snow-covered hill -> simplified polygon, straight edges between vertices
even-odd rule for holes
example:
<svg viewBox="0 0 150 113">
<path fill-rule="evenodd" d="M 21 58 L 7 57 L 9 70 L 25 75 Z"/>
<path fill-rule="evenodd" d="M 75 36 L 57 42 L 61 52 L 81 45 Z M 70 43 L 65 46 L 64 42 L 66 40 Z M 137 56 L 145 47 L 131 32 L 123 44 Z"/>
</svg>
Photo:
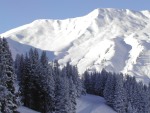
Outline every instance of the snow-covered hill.
<svg viewBox="0 0 150 113">
<path fill-rule="evenodd" d="M 41 50 L 45 50 L 48 52 L 51 59 L 58 59 L 60 64 L 63 65 L 68 61 L 72 64 L 78 66 L 80 73 L 83 73 L 86 69 L 99 71 L 103 68 L 109 71 L 122 72 L 128 74 L 135 75 L 139 79 L 145 80 L 145 82 L 148 82 L 150 77 L 150 11 L 140 11 L 140 12 L 128 10 L 118 9 L 113 9 L 110 8 L 106 9 L 97 9 L 93 11 L 86 16 L 68 19 L 62 20 L 44 20 L 46 19 L 37 20 L 31 23 L 11 30 L 0 35 L 8 38 L 9 43 L 14 56 L 18 53 L 23 53 L 31 47 L 39 48 L 37 49 Z"/>
<path fill-rule="evenodd" d="M 77 113 L 116 113 L 114 110 L 107 105 L 106 104 L 105 100 L 103 100 L 105 99 L 99 96 L 91 95 L 87 94 L 86 96 L 83 96 L 77 100 Z"/>
<path fill-rule="evenodd" d="M 20 113 L 41 113 L 39 112 L 35 111 L 26 107 L 22 106 L 21 106 L 16 110 Z"/>
</svg>

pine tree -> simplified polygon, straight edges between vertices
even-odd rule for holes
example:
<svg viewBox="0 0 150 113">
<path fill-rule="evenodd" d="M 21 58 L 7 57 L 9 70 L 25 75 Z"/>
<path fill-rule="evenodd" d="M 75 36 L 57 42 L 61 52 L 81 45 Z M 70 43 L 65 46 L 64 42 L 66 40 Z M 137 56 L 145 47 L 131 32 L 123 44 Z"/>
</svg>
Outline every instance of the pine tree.
<svg viewBox="0 0 150 113">
<path fill-rule="evenodd" d="M 76 100 L 76 93 L 75 95 L 76 91 L 75 84 L 74 85 L 73 81 L 71 77 L 69 80 L 69 100 L 71 101 L 70 104 L 71 105 L 70 108 L 70 112 L 68 113 L 76 113 L 76 103 L 77 105 Z"/>
<path fill-rule="evenodd" d="M 79 76 L 78 70 L 76 66 L 72 66 L 70 64 L 70 67 L 72 67 L 72 72 L 71 70 L 72 74 L 71 73 L 72 77 L 71 75 L 73 82 L 73 83 L 75 86 L 76 92 L 76 96 L 79 97 L 80 97 L 84 89 L 83 88 L 83 84 Z"/>
<path fill-rule="evenodd" d="M 61 71 L 61 76 L 65 84 L 63 84 L 64 89 L 63 92 L 65 96 L 64 97 L 64 104 L 65 104 L 63 109 L 65 109 L 63 110 L 67 112 L 65 113 L 72 113 L 72 102 L 70 101 L 72 101 L 70 93 L 70 89 L 71 91 L 70 87 L 71 83 L 70 85 L 69 77 L 67 75 L 67 70 L 65 66 Z"/>
<path fill-rule="evenodd" d="M 17 79 L 19 82 L 20 78 L 20 69 L 21 71 L 20 66 L 21 68 L 20 64 L 21 60 L 20 62 L 21 58 L 22 57 L 18 54 L 17 53 L 14 65 L 15 71 L 16 76 L 17 74 Z"/>
<path fill-rule="evenodd" d="M 3 42 L 1 38 L 0 39 L 0 84 L 6 87 L 7 86 L 6 82 L 7 78 L 6 71 L 6 64 L 5 60 L 4 51 L 5 48 L 3 46 Z"/>
<path fill-rule="evenodd" d="M 3 49 L 5 59 L 6 71 L 6 75 L 8 78 L 6 83 L 7 85 L 8 90 L 12 92 L 10 93 L 14 93 L 15 90 L 14 85 L 15 75 L 14 71 L 13 62 L 12 56 L 10 51 L 9 48 L 8 44 L 5 38 L 3 38 L 3 45 L 4 51 Z"/>
<path fill-rule="evenodd" d="M 116 75 L 116 80 L 115 89 L 114 96 L 113 107 L 115 110 L 116 111 L 118 112 L 116 113 L 125 113 L 126 109 L 127 100 L 125 99 L 127 98 L 125 92 L 123 85 L 123 77 L 120 73 L 120 75 Z"/>
<path fill-rule="evenodd" d="M 134 101 L 133 106 L 137 109 L 139 113 L 143 113 L 145 108 L 144 109 L 145 105 L 144 98 L 144 92 L 145 94 L 143 87 L 144 89 L 143 84 L 144 83 L 138 82 L 140 83 L 136 83 L 134 90 L 136 91 L 133 93 L 134 99 L 133 97 Z"/>
<path fill-rule="evenodd" d="M 12 113 L 16 110 L 14 110 L 14 105 L 13 107 L 14 104 L 12 100 L 13 100 L 13 94 L 9 91 L 8 90 L 5 86 L 0 85 L 0 112 L 3 113 Z"/>
<path fill-rule="evenodd" d="M 113 101 L 114 97 L 115 85 L 116 81 L 115 80 L 115 76 L 110 73 L 109 74 L 109 75 L 106 82 L 105 88 L 103 94 L 104 94 L 104 98 L 105 98 L 108 105 L 112 107 L 113 107 Z"/>
<path fill-rule="evenodd" d="M 90 74 L 86 71 L 85 70 L 83 77 L 84 85 L 87 93 L 91 93 L 91 87 L 92 89 L 91 82 L 91 78 Z"/>
<path fill-rule="evenodd" d="M 132 99 L 133 91 L 133 86 L 135 82 L 136 82 L 134 78 L 129 76 L 130 75 L 126 75 L 126 79 L 124 83 L 124 87 L 126 91 L 127 97 L 128 104 L 129 102 L 132 106 L 133 102 L 133 97 Z"/>
<path fill-rule="evenodd" d="M 104 69 L 101 71 L 102 72 L 98 74 L 97 77 L 96 81 L 94 82 L 96 82 L 95 85 L 95 93 L 100 96 L 103 96 L 103 92 L 105 87 L 105 85 L 107 78 L 107 73 Z"/>
<path fill-rule="evenodd" d="M 148 113 L 150 113 L 150 82 L 146 90 L 144 91 L 147 93 L 144 94 L 145 100 L 145 111 L 143 112 Z"/>
<path fill-rule="evenodd" d="M 46 52 L 43 51 L 41 57 L 40 61 L 41 61 L 42 66 L 41 67 L 42 72 L 40 78 L 39 84 L 40 84 L 42 89 L 40 89 L 44 91 L 44 92 L 41 99 L 43 99 L 44 100 L 43 105 L 40 106 L 43 106 L 43 111 L 45 111 L 45 113 L 49 112 L 49 113 L 53 111 L 55 107 L 54 104 L 55 106 L 55 101 L 54 97 L 55 99 L 55 93 L 54 95 L 55 91 L 55 83 L 52 73 L 52 67 L 50 67 L 50 65 L 48 63 L 48 59 L 46 55 Z"/>
<path fill-rule="evenodd" d="M 13 61 L 10 50 L 9 49 L 8 43 L 7 43 L 6 39 L 3 38 L 2 40 L 0 37 L 0 109 L 2 113 L 13 113 L 15 110 L 17 106 L 16 104 L 15 91 L 14 85 L 15 75 L 13 65 Z"/>
<path fill-rule="evenodd" d="M 98 74 L 95 72 L 96 73 L 91 73 L 91 81 L 90 79 L 91 85 L 91 93 L 95 95 L 96 93 L 97 95 L 97 93 L 95 89 L 97 77 Z"/>
<path fill-rule="evenodd" d="M 55 96 L 55 113 L 69 113 L 69 108 L 71 108 L 67 106 L 68 101 L 69 97 L 68 88 L 66 88 L 66 85 L 64 83 L 64 79 L 61 77 L 63 76 L 57 75 L 56 81 Z"/>
<path fill-rule="evenodd" d="M 57 60 L 54 60 L 56 61 L 52 62 L 52 67 L 53 71 L 54 79 L 56 82 L 55 78 L 56 80 L 57 76 L 61 75 L 60 74 L 59 64 Z"/>
<path fill-rule="evenodd" d="M 26 55 L 24 59 L 23 57 L 22 63 L 20 61 L 20 64 L 22 64 L 22 67 L 21 71 L 19 72 L 21 72 L 20 75 L 20 81 L 19 86 L 20 84 L 19 90 L 22 102 L 23 102 L 25 106 L 30 107 L 30 100 L 31 96 L 30 91 L 30 86 L 31 88 L 29 81 L 30 83 L 30 67 L 31 69 L 30 61 L 27 54 Z"/>
</svg>

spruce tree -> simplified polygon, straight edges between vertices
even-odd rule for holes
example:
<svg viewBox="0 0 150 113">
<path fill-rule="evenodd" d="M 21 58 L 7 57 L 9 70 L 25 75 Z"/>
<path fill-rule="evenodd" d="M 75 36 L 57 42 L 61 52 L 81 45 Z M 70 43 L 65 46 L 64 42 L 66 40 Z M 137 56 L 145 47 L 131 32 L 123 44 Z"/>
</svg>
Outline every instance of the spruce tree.
<svg viewBox="0 0 150 113">
<path fill-rule="evenodd" d="M 71 74 L 72 76 L 71 75 L 73 83 L 75 86 L 76 92 L 76 96 L 79 97 L 80 97 L 83 91 L 83 84 L 79 76 L 78 70 L 76 66 L 71 66 L 71 65 L 69 66 L 73 68 L 70 68 L 73 70 L 71 72 L 73 73 Z"/>
<path fill-rule="evenodd" d="M 101 71 L 102 72 L 98 74 L 95 82 L 95 87 L 94 85 L 95 89 L 95 93 L 100 96 L 103 96 L 103 92 L 105 87 L 105 85 L 107 78 L 107 73 L 104 69 Z"/>
<path fill-rule="evenodd" d="M 120 73 L 120 75 L 116 75 L 116 80 L 115 89 L 114 96 L 113 107 L 116 112 L 117 110 L 117 113 L 125 113 L 126 111 L 126 106 L 127 102 L 126 97 L 127 99 L 123 85 L 123 77 Z"/>
<path fill-rule="evenodd" d="M 115 75 L 112 75 L 110 72 L 106 82 L 105 88 L 103 94 L 104 94 L 104 98 L 105 98 L 108 105 L 112 107 L 113 107 L 113 101 L 114 97 L 115 85 L 116 81 L 115 80 Z"/>
<path fill-rule="evenodd" d="M 144 113 L 145 106 L 144 97 L 144 92 L 145 94 L 143 87 L 144 89 L 143 84 L 142 82 L 138 82 L 140 83 L 136 83 L 134 91 L 135 90 L 134 94 L 133 92 L 134 97 L 134 101 L 133 106 L 137 109 L 139 113 Z"/>
<path fill-rule="evenodd" d="M 42 70 L 39 82 L 39 85 L 41 85 L 41 90 L 43 90 L 43 92 L 44 92 L 42 96 L 41 96 L 44 102 L 43 101 L 43 105 L 40 106 L 43 106 L 43 110 L 46 112 L 50 112 L 49 113 L 53 112 L 53 111 L 55 108 L 55 93 L 54 95 L 55 91 L 55 83 L 54 78 L 52 72 L 52 68 L 48 63 L 48 59 L 46 55 L 46 52 L 43 51 L 40 59 L 41 63 L 41 70 L 40 68 L 41 72 Z"/>
<path fill-rule="evenodd" d="M 13 113 L 15 110 L 17 106 L 16 103 L 15 91 L 14 84 L 15 76 L 13 64 L 13 61 L 10 50 L 9 49 L 8 43 L 7 43 L 6 39 L 3 38 L 2 40 L 0 37 L 0 109 L 2 113 Z"/>
<path fill-rule="evenodd" d="M 76 100 L 76 91 L 75 84 L 73 82 L 72 78 L 69 78 L 69 93 L 70 107 L 70 112 L 68 113 L 76 113 L 76 103 L 77 105 Z"/>
<path fill-rule="evenodd" d="M 68 91 L 68 87 L 67 89 L 65 83 L 64 85 L 64 80 L 62 76 L 58 75 L 56 79 L 56 83 L 55 94 L 55 113 L 69 113 L 69 108 L 71 107 L 67 107 L 68 99 L 69 99 L 69 95 L 67 94 L 70 94 L 66 91 Z"/>
<path fill-rule="evenodd" d="M 147 93 L 144 94 L 145 100 L 145 113 L 150 113 L 150 82 L 146 90 L 144 91 Z"/>
<path fill-rule="evenodd" d="M 7 88 L 10 92 L 11 90 L 11 93 L 14 93 L 15 89 L 14 87 L 14 83 L 15 77 L 16 77 L 14 72 L 13 61 L 11 53 L 9 49 L 8 43 L 6 39 L 4 37 L 3 39 L 3 48 L 5 49 L 3 49 L 5 60 L 6 74 L 7 78 L 6 85 L 7 83 Z"/>
<path fill-rule="evenodd" d="M 30 73 L 30 69 L 31 67 L 29 58 L 27 54 L 26 55 L 25 57 L 22 61 L 22 63 L 20 62 L 22 65 L 22 67 L 20 75 L 20 82 L 19 83 L 20 87 L 19 88 L 21 99 L 25 106 L 30 107 L 30 97 L 31 99 L 30 89 L 31 85 L 30 87 L 30 76 L 31 78 Z"/>
<path fill-rule="evenodd" d="M 91 84 L 91 78 L 90 74 L 86 71 L 85 70 L 83 77 L 84 85 L 87 93 L 91 93 L 91 87 L 92 89 Z"/>
</svg>

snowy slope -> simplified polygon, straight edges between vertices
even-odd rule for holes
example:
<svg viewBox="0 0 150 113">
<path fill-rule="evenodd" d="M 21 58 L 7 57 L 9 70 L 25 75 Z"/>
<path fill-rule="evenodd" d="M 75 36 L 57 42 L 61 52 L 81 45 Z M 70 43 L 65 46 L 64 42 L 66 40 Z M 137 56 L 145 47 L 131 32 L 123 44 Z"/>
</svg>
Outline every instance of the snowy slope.
<svg viewBox="0 0 150 113">
<path fill-rule="evenodd" d="M 86 96 L 82 96 L 78 101 L 77 99 L 77 113 L 116 113 L 113 109 L 106 105 L 104 98 L 97 96 L 87 94 Z"/>
<path fill-rule="evenodd" d="M 106 105 L 106 103 L 104 99 L 104 98 L 101 97 L 88 94 L 85 96 L 83 96 L 77 100 L 77 113 L 116 113 L 113 109 Z M 22 106 L 18 108 L 17 111 L 19 111 L 21 113 L 40 113 L 38 112 L 37 112 L 26 107 Z"/>
<path fill-rule="evenodd" d="M 68 61 L 72 64 L 78 66 L 81 75 L 86 69 L 92 70 L 91 71 L 95 70 L 99 71 L 103 68 L 109 71 L 122 72 L 126 74 L 135 75 L 139 80 L 143 80 L 148 83 L 150 76 L 150 23 L 150 11 L 142 11 L 140 12 L 128 10 L 116 9 L 106 8 L 108 9 L 97 9 L 93 11 L 87 15 L 80 17 L 62 20 L 44 20 L 46 19 L 37 20 L 31 23 L 11 30 L 5 33 L 1 34 L 1 36 L 7 37 L 14 57 L 18 53 L 23 53 L 31 47 L 37 48 L 41 51 L 42 50 L 47 50 L 51 59 L 58 59 L 60 64 L 63 65 Z"/>
<path fill-rule="evenodd" d="M 22 106 L 20 107 L 16 110 L 20 113 L 41 113 L 36 111 L 35 111 L 26 107 Z"/>
</svg>

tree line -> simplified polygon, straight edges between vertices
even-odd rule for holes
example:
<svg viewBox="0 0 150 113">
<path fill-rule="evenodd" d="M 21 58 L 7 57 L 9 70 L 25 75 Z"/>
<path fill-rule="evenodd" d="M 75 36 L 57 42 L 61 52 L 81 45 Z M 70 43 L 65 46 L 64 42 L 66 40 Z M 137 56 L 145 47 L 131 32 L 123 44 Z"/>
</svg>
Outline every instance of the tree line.
<svg viewBox="0 0 150 113">
<path fill-rule="evenodd" d="M 135 78 L 128 75 L 124 76 L 120 73 L 121 74 L 112 73 L 108 72 L 103 69 L 101 72 L 89 73 L 88 72 L 88 71 L 85 72 L 83 77 L 85 88 L 87 92 L 88 93 L 101 96 L 105 98 L 107 104 L 113 108 L 117 113 L 150 113 L 150 83 L 149 85 L 145 85 L 141 82 L 137 82 Z"/>
<path fill-rule="evenodd" d="M 76 99 L 82 95 L 80 94 L 84 91 L 82 86 L 82 82 L 79 76 L 76 66 L 73 66 L 68 63 L 62 69 L 58 68 L 60 67 L 57 61 L 49 63 L 48 59 L 46 55 L 46 52 L 42 52 L 41 57 L 39 54 L 37 50 L 35 49 L 30 49 L 29 54 L 28 52 L 25 56 L 23 55 L 17 55 L 15 62 L 15 67 L 18 78 L 20 88 L 19 89 L 20 94 L 23 105 L 28 107 L 41 112 L 44 113 L 76 113 Z"/>
<path fill-rule="evenodd" d="M 9 49 L 8 43 L 7 43 L 6 39 L 2 38 L 0 38 L 0 113 L 13 113 L 17 107 L 17 103 L 16 99 L 14 83 L 16 76 L 14 71 L 13 62 L 13 61 L 10 50 Z"/>
</svg>

